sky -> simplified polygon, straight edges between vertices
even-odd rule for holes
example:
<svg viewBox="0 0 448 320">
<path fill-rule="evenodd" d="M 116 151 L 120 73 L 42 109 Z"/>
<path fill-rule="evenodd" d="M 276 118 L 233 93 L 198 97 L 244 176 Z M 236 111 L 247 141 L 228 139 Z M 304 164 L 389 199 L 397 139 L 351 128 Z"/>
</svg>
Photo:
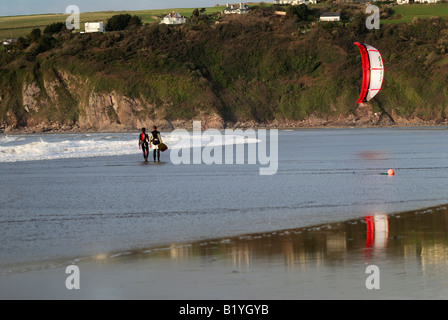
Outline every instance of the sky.
<svg viewBox="0 0 448 320">
<path fill-rule="evenodd" d="M 8 16 L 53 13 L 65 13 L 66 9 L 69 5 L 74 5 L 78 6 L 81 12 L 107 11 L 110 10 L 114 11 L 125 10 L 148 10 L 155 9 L 178 8 L 212 7 L 221 1 L 220 5 L 225 5 L 225 0 L 126 0 L 39 0 L 0 0 L 0 16 Z"/>
</svg>

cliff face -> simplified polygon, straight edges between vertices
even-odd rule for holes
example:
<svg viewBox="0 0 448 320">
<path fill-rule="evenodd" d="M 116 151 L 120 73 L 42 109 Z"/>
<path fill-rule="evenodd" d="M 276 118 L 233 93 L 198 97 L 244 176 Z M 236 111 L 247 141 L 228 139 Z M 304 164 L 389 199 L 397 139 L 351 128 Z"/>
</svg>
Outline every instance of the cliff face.
<svg viewBox="0 0 448 320">
<path fill-rule="evenodd" d="M 80 78 L 72 77 L 71 82 L 59 81 L 43 81 L 43 88 L 41 89 L 36 82 L 24 83 L 21 98 L 23 108 L 25 112 L 21 117 L 24 126 L 31 128 L 36 131 L 59 130 L 68 130 L 72 129 L 101 131 L 106 130 L 119 130 L 134 129 L 149 124 L 149 120 L 147 116 L 139 117 L 138 114 L 144 110 L 149 111 L 143 114 L 151 114 L 151 104 L 140 99 L 129 98 L 114 91 L 107 93 L 101 93 L 93 92 L 89 86 L 89 81 L 84 81 Z M 73 119 L 63 117 L 59 119 L 58 114 L 64 112 L 61 108 L 68 103 L 59 93 L 64 87 L 69 89 L 71 93 L 72 103 L 77 111 L 77 116 Z M 12 119 L 6 123 L 10 128 L 18 125 L 17 120 Z"/>
<path fill-rule="evenodd" d="M 171 130 L 177 128 L 187 128 L 192 127 L 192 123 L 184 119 L 168 120 L 166 114 L 166 106 L 157 107 L 149 101 L 143 98 L 129 97 L 114 90 L 110 92 L 94 92 L 91 81 L 63 72 L 56 72 L 59 76 L 57 80 L 43 79 L 42 89 L 36 81 L 28 82 L 23 82 L 19 105 L 23 112 L 20 116 L 20 121 L 13 111 L 8 111 L 0 129 L 9 132 L 19 130 L 29 132 L 66 131 L 125 131 L 136 130 L 142 127 L 151 127 L 155 125 L 162 129 Z M 195 119 L 203 122 L 203 128 L 215 128 L 220 129 L 224 128 L 224 121 L 219 113 L 208 111 L 199 111 Z M 67 104 L 75 110 L 73 119 L 69 116 L 71 112 Z M 64 94 L 69 93 L 69 102 Z"/>
<path fill-rule="evenodd" d="M 202 121 L 203 128 L 248 127 L 266 126 L 276 127 L 352 126 L 444 124 L 446 120 L 446 106 L 448 102 L 448 23 L 437 18 L 407 24 L 382 26 L 381 30 L 370 31 L 349 25 L 304 25 L 283 17 L 256 12 L 244 17 L 224 17 L 215 24 L 186 25 L 173 27 L 155 24 L 131 30 L 101 34 L 78 34 L 62 33 L 44 37 L 26 46 L 13 48 L 11 52 L 0 52 L 0 131 L 13 131 L 38 132 L 56 130 L 128 131 L 155 125 L 163 129 L 191 128 L 193 119 Z M 356 105 L 361 83 L 361 58 L 353 41 L 365 42 L 380 49 L 387 69 L 382 92 L 368 104 Z"/>
</svg>

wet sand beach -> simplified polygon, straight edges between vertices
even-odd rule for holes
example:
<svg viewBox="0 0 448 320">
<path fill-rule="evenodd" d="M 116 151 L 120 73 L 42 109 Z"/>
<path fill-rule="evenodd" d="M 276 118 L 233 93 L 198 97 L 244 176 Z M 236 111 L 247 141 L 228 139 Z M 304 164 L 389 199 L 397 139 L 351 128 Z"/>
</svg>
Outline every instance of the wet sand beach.
<svg viewBox="0 0 448 320">
<path fill-rule="evenodd" d="M 376 214 L 358 219 L 309 227 L 184 243 L 174 243 L 170 246 L 152 247 L 134 251 L 105 253 L 79 259 L 75 261 L 47 261 L 45 269 L 32 271 L 24 265 L 15 270 L 1 270 L 0 287 L 9 289 L 0 291 L 0 299 L 137 299 L 166 300 L 278 300 L 313 299 L 446 299 L 448 295 L 448 205 L 390 215 Z M 80 269 L 80 289 L 70 291 L 65 288 L 65 267 L 74 262 Z M 365 272 L 371 264 L 379 268 L 379 289 L 368 289 L 365 284 L 371 274 Z"/>
</svg>

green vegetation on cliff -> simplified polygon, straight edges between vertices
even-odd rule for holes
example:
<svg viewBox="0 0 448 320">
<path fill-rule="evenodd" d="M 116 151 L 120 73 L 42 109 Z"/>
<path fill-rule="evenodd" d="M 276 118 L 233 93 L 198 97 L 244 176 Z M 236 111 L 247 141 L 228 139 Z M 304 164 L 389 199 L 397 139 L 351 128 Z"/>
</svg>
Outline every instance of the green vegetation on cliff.
<svg viewBox="0 0 448 320">
<path fill-rule="evenodd" d="M 343 17 L 353 18 L 340 23 L 319 23 L 315 21 L 319 11 L 309 11 L 307 19 L 299 19 L 297 15 L 279 16 L 273 13 L 275 8 L 268 6 L 256 9 L 248 16 L 229 16 L 223 17 L 200 15 L 184 26 L 169 26 L 156 23 L 100 34 L 73 34 L 66 30 L 52 35 L 43 33 L 39 36 L 22 38 L 9 52 L 0 51 L 0 126 L 32 126 L 40 123 L 81 124 L 95 129 L 95 124 L 102 121 L 135 127 L 142 120 L 187 120 L 207 116 L 217 116 L 225 122 L 253 121 L 263 123 L 274 121 L 299 121 L 314 117 L 322 119 L 340 119 L 356 112 L 361 82 L 361 61 L 355 41 L 365 42 L 381 50 L 386 68 L 386 76 L 383 90 L 371 103 L 372 111 L 408 119 L 416 118 L 444 122 L 448 95 L 448 35 L 447 22 L 437 17 L 405 23 L 383 25 L 380 30 L 366 30 L 365 17 L 354 10 L 342 7 Z"/>
</svg>

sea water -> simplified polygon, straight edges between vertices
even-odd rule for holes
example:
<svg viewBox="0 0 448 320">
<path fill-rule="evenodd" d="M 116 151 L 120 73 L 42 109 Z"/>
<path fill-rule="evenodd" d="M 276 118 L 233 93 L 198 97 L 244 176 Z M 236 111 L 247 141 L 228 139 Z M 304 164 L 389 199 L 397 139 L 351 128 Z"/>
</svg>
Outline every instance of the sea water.
<svg viewBox="0 0 448 320">
<path fill-rule="evenodd" d="M 378 214 L 387 214 L 439 205 L 448 203 L 448 131 L 444 128 L 349 128 L 336 129 L 279 130 L 278 146 L 278 172 L 271 176 L 260 176 L 259 165 L 248 164 L 218 165 L 195 164 L 175 165 L 170 160 L 171 149 L 161 155 L 161 163 L 145 162 L 138 148 L 138 133 L 13 135 L 0 135 L 0 266 L 9 268 L 17 264 L 63 258 L 74 259 L 87 255 L 116 252 L 225 237 L 318 225 Z M 161 132 L 165 142 L 170 148 L 170 132 Z M 395 170 L 395 176 L 383 175 L 390 168 Z M 260 142 L 251 140 L 248 144 Z"/>
</svg>

